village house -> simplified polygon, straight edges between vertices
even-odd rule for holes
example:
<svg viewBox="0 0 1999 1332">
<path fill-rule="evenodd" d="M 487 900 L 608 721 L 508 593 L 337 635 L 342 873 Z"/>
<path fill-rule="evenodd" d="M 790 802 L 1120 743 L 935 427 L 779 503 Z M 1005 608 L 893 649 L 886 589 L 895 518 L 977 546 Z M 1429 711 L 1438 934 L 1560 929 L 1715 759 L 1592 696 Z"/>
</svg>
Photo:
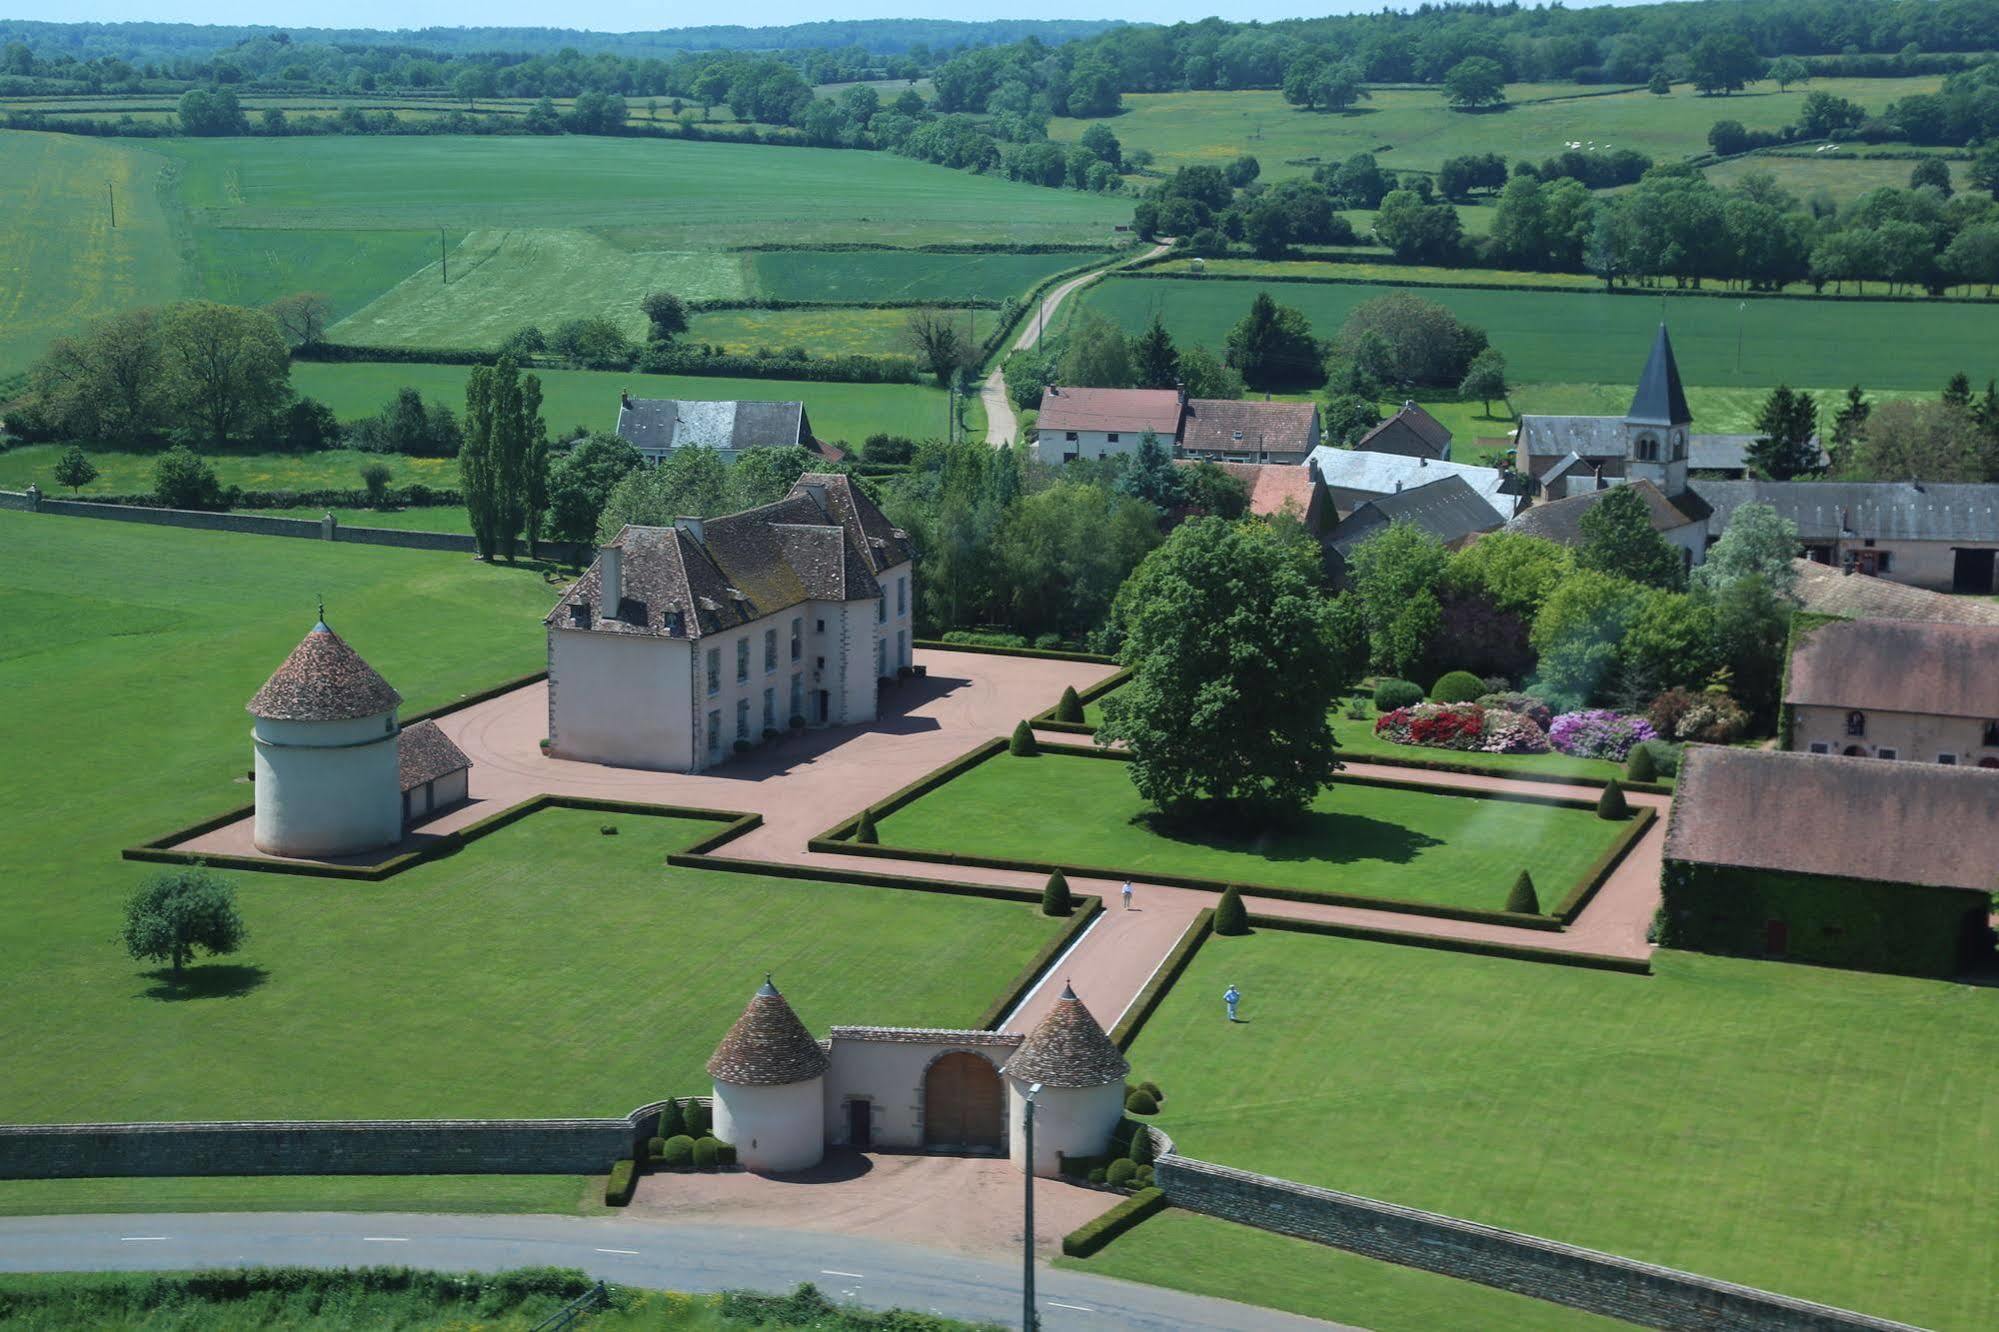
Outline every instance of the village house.
<svg viewBox="0 0 1999 1332">
<path fill-rule="evenodd" d="M 716 450 L 727 464 L 753 449 L 798 446 L 837 462 L 842 452 L 815 439 L 802 401 L 636 399 L 622 392 L 615 433 L 633 446 L 650 463 L 657 464 L 676 448 L 699 447 Z"/>
<path fill-rule="evenodd" d="M 1695 486 L 1714 511 L 1713 532 L 1718 538 L 1735 509 L 1752 502 L 1767 504 L 1797 526 L 1804 555 L 1817 563 L 1936 591 L 1986 595 L 1999 591 L 1994 562 L 1999 559 L 1999 484 L 1935 483 L 1918 481 L 1872 483 L 1820 481 L 1697 481 Z"/>
<path fill-rule="evenodd" d="M 879 681 L 894 679 L 912 665 L 913 547 L 845 475 L 805 473 L 783 500 L 729 516 L 679 519 L 672 527 L 625 527 L 546 617 L 548 638 L 549 752 L 556 757 L 679 772 L 701 771 L 790 729 L 869 722 L 877 717 Z"/>
<path fill-rule="evenodd" d="M 1460 475 L 1445 475 L 1427 484 L 1366 500 L 1340 521 L 1325 541 L 1328 574 L 1336 586 L 1344 583 L 1347 564 L 1355 548 L 1397 522 L 1410 523 L 1452 550 L 1461 549 L 1479 534 L 1499 528 L 1503 523 L 1493 509 Z"/>
<path fill-rule="evenodd" d="M 1337 509 L 1344 515 L 1371 499 L 1419 487 L 1446 476 L 1460 477 L 1487 503 L 1502 522 L 1512 518 L 1526 501 L 1528 484 L 1522 475 L 1513 471 L 1394 453 L 1381 453 L 1322 445 L 1311 452 L 1306 467 L 1323 481 Z"/>
<path fill-rule="evenodd" d="M 1036 420 L 1035 457 L 1042 462 L 1059 463 L 1132 454 L 1148 432 L 1178 456 L 1197 460 L 1254 463 L 1302 463 L 1320 439 L 1318 409 L 1311 403 L 1190 399 L 1179 389 L 1110 389 L 1052 386 L 1044 394 Z"/>
<path fill-rule="evenodd" d="M 1406 401 L 1396 413 L 1380 423 L 1352 443 L 1352 450 L 1448 462 L 1451 456 L 1452 432 L 1411 399 Z"/>
<path fill-rule="evenodd" d="M 1787 748 L 1805 752 L 1999 769 L 1999 626 L 1873 619 L 1828 622 L 1800 631 L 1793 642 L 1784 696 Z"/>
<path fill-rule="evenodd" d="M 1992 970 L 1995 950 L 1990 922 L 1994 864 L 1999 862 L 1999 773 L 1968 768 L 1693 744 L 1685 752 L 1665 838 L 1659 942 L 1668 947 L 1940 978 Z"/>
<path fill-rule="evenodd" d="M 1652 528 L 1671 545 L 1680 550 L 1686 568 L 1702 562 L 1710 542 L 1708 512 L 1689 491 L 1671 500 L 1649 479 L 1628 483 L 1644 502 Z M 1610 491 L 1608 487 L 1535 504 L 1524 510 L 1506 525 L 1508 531 L 1539 537 L 1572 547 L 1583 541 L 1582 520 Z"/>
</svg>

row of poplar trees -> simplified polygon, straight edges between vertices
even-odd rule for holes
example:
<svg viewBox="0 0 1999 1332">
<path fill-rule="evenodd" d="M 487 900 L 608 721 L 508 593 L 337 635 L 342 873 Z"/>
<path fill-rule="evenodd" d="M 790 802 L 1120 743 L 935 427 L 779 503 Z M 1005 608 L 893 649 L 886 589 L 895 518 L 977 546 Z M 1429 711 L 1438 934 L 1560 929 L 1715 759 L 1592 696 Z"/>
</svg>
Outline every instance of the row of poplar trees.
<svg viewBox="0 0 1999 1332">
<path fill-rule="evenodd" d="M 467 379 L 465 432 L 460 454 L 461 488 L 480 558 L 513 560 L 524 534 L 530 556 L 536 555 L 543 516 L 547 505 L 549 447 L 541 415 L 541 384 L 537 375 L 522 375 L 513 355 L 502 355 L 494 365 L 474 367 Z"/>
</svg>

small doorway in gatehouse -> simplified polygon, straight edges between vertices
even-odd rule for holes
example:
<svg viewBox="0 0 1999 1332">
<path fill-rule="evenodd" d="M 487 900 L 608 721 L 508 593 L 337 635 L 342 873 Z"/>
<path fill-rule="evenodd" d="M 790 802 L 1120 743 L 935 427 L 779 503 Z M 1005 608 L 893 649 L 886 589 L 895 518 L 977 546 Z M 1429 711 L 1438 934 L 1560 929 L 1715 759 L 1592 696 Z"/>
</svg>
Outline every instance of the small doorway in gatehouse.
<svg viewBox="0 0 1999 1332">
<path fill-rule="evenodd" d="M 848 1101 L 848 1146 L 864 1151 L 872 1146 L 872 1104 L 870 1100 L 857 1098 Z"/>
<path fill-rule="evenodd" d="M 924 1082 L 924 1139 L 926 1148 L 965 1151 L 996 1151 L 1002 1148 L 1003 1091 L 999 1072 L 990 1060 L 968 1052 L 958 1051 L 943 1055 L 930 1066 Z"/>
</svg>

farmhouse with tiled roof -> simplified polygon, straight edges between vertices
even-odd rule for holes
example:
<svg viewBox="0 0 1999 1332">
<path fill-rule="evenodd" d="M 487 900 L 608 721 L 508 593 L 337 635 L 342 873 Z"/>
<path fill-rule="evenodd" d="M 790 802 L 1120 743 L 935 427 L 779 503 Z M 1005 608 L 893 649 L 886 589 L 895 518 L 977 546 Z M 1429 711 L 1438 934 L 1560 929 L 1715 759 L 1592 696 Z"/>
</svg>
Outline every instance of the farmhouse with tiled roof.
<svg viewBox="0 0 1999 1332">
<path fill-rule="evenodd" d="M 1784 694 L 1789 749 L 1930 764 L 1999 768 L 1999 626 L 1872 619 L 1828 622 L 1799 632 L 1793 644 Z"/>
<path fill-rule="evenodd" d="M 1449 461 L 1451 454 L 1452 432 L 1412 400 L 1406 400 L 1401 408 L 1352 443 L 1350 447 L 1355 451 L 1392 454 L 1435 461 Z"/>
<path fill-rule="evenodd" d="M 740 513 L 707 519 L 682 518 L 671 527 L 625 527 L 546 617 L 549 646 L 549 749 L 560 757 L 671 771 L 699 771 L 792 728 L 873 721 L 879 681 L 895 678 L 912 663 L 912 546 L 845 475 L 806 473 L 782 500 Z"/>
<path fill-rule="evenodd" d="M 1181 456 L 1206 461 L 1298 465 L 1320 444 L 1320 425 L 1316 404 L 1290 402 L 1189 399 L 1180 426 L 1179 445 Z"/>
<path fill-rule="evenodd" d="M 1058 463 L 1132 454 L 1147 432 L 1179 456 L 1206 461 L 1301 464 L 1320 440 L 1318 409 L 1311 403 L 1190 399 L 1179 389 L 1116 389 L 1052 386 L 1044 394 L 1036 420 L 1035 456 L 1042 462 Z"/>
</svg>

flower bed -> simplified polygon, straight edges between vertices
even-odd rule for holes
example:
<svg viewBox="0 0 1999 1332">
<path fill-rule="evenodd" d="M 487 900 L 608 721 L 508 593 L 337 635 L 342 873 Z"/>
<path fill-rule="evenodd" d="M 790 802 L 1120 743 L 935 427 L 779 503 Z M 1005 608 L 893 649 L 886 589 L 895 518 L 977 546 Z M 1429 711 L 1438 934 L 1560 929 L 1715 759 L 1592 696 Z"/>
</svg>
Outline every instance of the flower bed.
<svg viewBox="0 0 1999 1332">
<path fill-rule="evenodd" d="M 1641 742 L 1658 738 L 1656 731 L 1646 719 L 1605 709 L 1566 713 L 1555 717 L 1548 730 L 1548 738 L 1556 751 L 1578 757 L 1605 759 L 1618 762 L 1624 761 L 1633 747 Z"/>
<path fill-rule="evenodd" d="M 1550 749 L 1547 737 L 1529 717 L 1501 709 L 1488 709 L 1475 704 L 1423 704 L 1393 710 L 1376 720 L 1376 734 L 1396 744 L 1481 753 L 1546 753 Z"/>
</svg>

